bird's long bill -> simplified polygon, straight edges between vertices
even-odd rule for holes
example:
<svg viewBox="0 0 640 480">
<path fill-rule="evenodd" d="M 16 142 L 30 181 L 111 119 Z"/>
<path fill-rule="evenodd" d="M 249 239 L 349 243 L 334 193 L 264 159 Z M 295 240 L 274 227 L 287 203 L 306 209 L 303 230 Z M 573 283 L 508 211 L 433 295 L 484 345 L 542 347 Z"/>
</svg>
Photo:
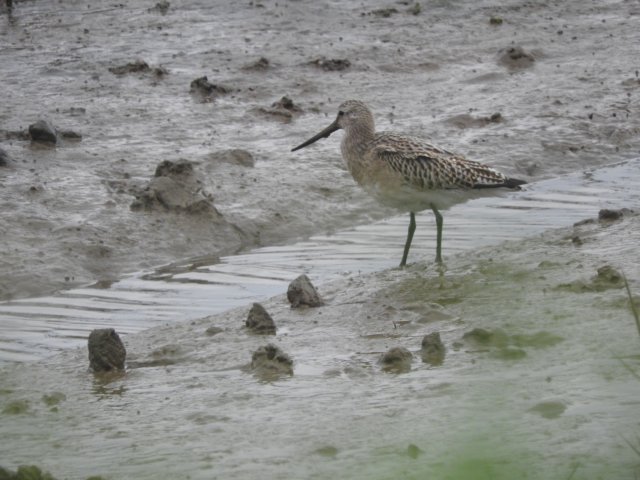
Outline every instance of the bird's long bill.
<svg viewBox="0 0 640 480">
<path fill-rule="evenodd" d="M 340 128 L 336 119 L 333 123 L 319 133 L 296 147 L 291 150 L 292 152 L 303 148 L 315 142 L 320 139 L 328 137 L 334 132 Z"/>
</svg>

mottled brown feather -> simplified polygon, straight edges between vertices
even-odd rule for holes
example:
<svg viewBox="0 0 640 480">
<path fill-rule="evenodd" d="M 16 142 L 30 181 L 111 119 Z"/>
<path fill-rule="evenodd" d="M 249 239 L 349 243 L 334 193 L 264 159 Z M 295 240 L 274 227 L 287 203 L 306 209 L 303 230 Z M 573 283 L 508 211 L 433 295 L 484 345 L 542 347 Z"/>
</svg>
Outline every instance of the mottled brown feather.
<svg viewBox="0 0 640 480">
<path fill-rule="evenodd" d="M 430 144 L 417 138 L 385 132 L 375 134 L 374 142 L 370 147 L 376 157 L 384 160 L 393 171 L 401 174 L 407 185 L 423 190 L 448 189 L 469 189 L 483 187 L 503 187 L 508 179 L 505 175 L 492 168 Z"/>
</svg>

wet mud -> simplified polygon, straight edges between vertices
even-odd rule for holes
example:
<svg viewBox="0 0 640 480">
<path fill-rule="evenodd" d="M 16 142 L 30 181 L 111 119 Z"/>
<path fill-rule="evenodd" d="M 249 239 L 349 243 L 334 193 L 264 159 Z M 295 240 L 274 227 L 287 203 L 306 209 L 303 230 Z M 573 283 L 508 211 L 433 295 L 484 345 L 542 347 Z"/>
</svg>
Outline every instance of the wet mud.
<svg viewBox="0 0 640 480">
<path fill-rule="evenodd" d="M 2 79 L 9 91 L 0 110 L 0 299 L 28 297 L 88 283 L 107 290 L 125 273 L 158 267 L 148 278 L 167 279 L 178 291 L 181 278 L 226 255 L 362 225 L 396 213 L 374 203 L 357 187 L 339 159 L 338 141 L 332 137 L 297 155 L 289 149 L 326 124 L 341 101 L 356 97 L 372 105 L 378 127 L 418 135 L 531 182 L 635 157 L 640 146 L 637 67 L 629 61 L 628 46 L 638 44 L 637 7 L 632 4 L 450 2 L 360 5 L 314 2 L 181 3 L 45 3 L 14 2 L 0 25 Z M 478 472 L 491 472 L 492 478 L 632 478 L 639 475 L 637 455 L 626 440 L 637 438 L 638 338 L 630 307 L 640 286 L 637 264 L 640 226 L 635 205 L 619 205 L 574 226 L 449 257 L 443 270 L 425 262 L 366 275 L 349 275 L 316 288 L 303 282 L 293 299 L 284 293 L 261 303 L 263 311 L 248 315 L 249 306 L 186 322 L 172 317 L 165 326 L 123 337 L 127 370 L 104 376 L 87 371 L 87 349 L 71 349 L 44 362 L 0 367 L 0 406 L 3 468 L 36 463 L 59 478 L 81 478 L 99 474 L 121 478 L 339 478 L 477 478 Z M 28 126 L 42 120 L 56 136 L 55 147 L 32 142 Z M 246 328 L 259 316 L 275 323 L 266 336 Z M 130 314 L 148 307 L 144 299 L 132 298 Z M 482 238 L 482 216 L 472 224 Z M 80 132 L 71 142 L 60 131 Z M 568 201 L 555 191 L 548 196 Z"/>
<path fill-rule="evenodd" d="M 0 25 L 2 80 L 7 89 L 0 115 L 0 147 L 6 154 L 0 172 L 0 231 L 4 247 L 0 253 L 0 299 L 27 297 L 92 282 L 107 282 L 120 275 L 183 258 L 204 255 L 219 256 L 263 245 L 279 244 L 378 219 L 392 214 L 362 193 L 341 164 L 337 140 L 330 139 L 299 155 L 288 151 L 324 123 L 342 100 L 357 97 L 371 105 L 379 128 L 415 134 L 530 181 L 621 160 L 637 153 L 640 124 L 637 107 L 638 71 L 623 53 L 638 40 L 633 5 L 566 3 L 562 5 L 482 2 L 391 5 L 378 2 L 365 6 L 350 4 L 328 7 L 318 2 L 251 2 L 239 4 L 104 3 L 52 5 L 15 1 L 10 12 L 5 8 Z M 196 222 L 189 213 L 132 212 L 128 207 L 160 161 L 190 161 L 204 170 L 203 191 L 211 193 L 227 227 Z M 54 150 L 31 144 L 27 126 L 39 121 L 82 135 L 81 141 L 58 141 Z M 254 172 L 208 163 L 210 154 L 231 149 L 245 150 L 254 158 Z"/>
<path fill-rule="evenodd" d="M 610 265 L 624 271 L 634 292 L 640 283 L 637 270 L 624 268 L 636 257 L 640 231 L 640 215 L 628 215 L 616 223 L 592 222 L 454 256 L 448 260 L 446 273 L 421 265 L 347 278 L 319 287 L 326 304 L 312 309 L 291 309 L 285 293 L 263 303 L 280 327 L 269 342 L 245 328 L 246 307 L 198 320 L 173 324 L 126 337 L 127 371 L 124 375 L 96 378 L 86 371 L 86 350 L 67 351 L 51 361 L 0 369 L 3 428 L 14 441 L 1 447 L 2 456 L 20 462 L 33 461 L 27 452 L 37 450 L 39 463 L 60 477 L 83 477 L 93 473 L 152 478 L 159 473 L 187 471 L 197 479 L 222 473 L 229 478 L 258 478 L 295 475 L 314 469 L 317 478 L 396 478 L 408 465 L 422 476 L 474 478 L 478 471 L 465 469 L 464 465 L 481 461 L 499 478 L 553 478 L 570 475 L 576 460 L 581 477 L 624 477 L 637 472 L 637 458 L 621 437 L 633 438 L 640 382 L 634 381 L 630 372 L 637 372 L 639 339 L 624 288 L 577 292 L 553 287 L 594 273 L 608 282 L 615 282 Z M 574 228 L 580 228 L 588 249 L 575 247 L 569 239 Z M 269 431 L 269 445 L 255 442 L 256 431 Z M 71 451 L 57 445 L 57 437 L 81 446 Z M 487 437 L 501 437 L 487 452 Z M 259 459 L 276 455 L 279 461 L 265 463 Z M 137 444 L 135 449 L 122 448 L 122 442 Z M 114 455 L 122 460 L 114 471 Z M 318 465 L 317 457 L 332 459 Z M 110 441 L 115 430 L 118 442 Z"/>
</svg>

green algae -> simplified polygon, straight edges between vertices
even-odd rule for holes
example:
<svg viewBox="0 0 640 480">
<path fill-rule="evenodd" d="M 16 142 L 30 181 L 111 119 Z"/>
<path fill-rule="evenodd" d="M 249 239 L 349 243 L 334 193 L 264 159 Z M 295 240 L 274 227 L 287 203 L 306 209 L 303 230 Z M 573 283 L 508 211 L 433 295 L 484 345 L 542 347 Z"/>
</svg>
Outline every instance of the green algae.
<svg viewBox="0 0 640 480">
<path fill-rule="evenodd" d="M 329 458 L 334 458 L 338 454 L 338 450 L 335 446 L 329 445 L 316 449 L 314 453 L 315 453 L 321 456 Z"/>
<path fill-rule="evenodd" d="M 29 400 L 21 399 L 10 402 L 6 404 L 2 411 L 3 414 L 13 415 L 17 415 L 26 413 L 29 409 Z"/>
<path fill-rule="evenodd" d="M 518 347 L 530 347 L 538 349 L 552 347 L 564 341 L 564 338 L 546 331 L 541 331 L 531 334 L 519 334 L 513 335 L 510 337 L 512 344 Z"/>
<path fill-rule="evenodd" d="M 565 411 L 567 407 L 563 402 L 557 401 L 545 401 L 537 404 L 528 410 L 531 412 L 534 412 L 547 419 L 553 419 L 557 418 L 562 415 Z"/>
<path fill-rule="evenodd" d="M 491 353 L 493 357 L 502 360 L 519 360 L 525 358 L 527 355 L 526 351 L 512 346 L 505 346 L 507 347 L 500 348 Z"/>
<path fill-rule="evenodd" d="M 589 280 L 577 279 L 567 283 L 562 283 L 556 286 L 556 290 L 567 291 L 576 293 L 595 292 L 602 292 L 611 289 L 620 289 L 624 287 L 624 276 L 617 270 L 609 265 L 605 265 L 597 269 L 597 274 Z"/>
<path fill-rule="evenodd" d="M 34 465 L 26 466 L 19 466 L 16 472 L 12 472 L 1 467 L 0 468 L 0 480 L 57 480 L 52 475 L 47 472 L 43 472 L 40 468 Z"/>
<path fill-rule="evenodd" d="M 44 404 L 50 407 L 52 407 L 56 406 L 63 401 L 66 400 L 66 395 L 60 392 L 54 392 L 48 395 L 47 394 L 43 395 L 42 400 Z"/>
</svg>

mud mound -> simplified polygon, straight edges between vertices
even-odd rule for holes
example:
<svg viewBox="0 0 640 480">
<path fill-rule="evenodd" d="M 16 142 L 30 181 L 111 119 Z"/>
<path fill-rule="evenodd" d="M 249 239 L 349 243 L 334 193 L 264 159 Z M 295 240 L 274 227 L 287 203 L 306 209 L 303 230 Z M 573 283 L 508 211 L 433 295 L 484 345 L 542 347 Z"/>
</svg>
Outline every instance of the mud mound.
<svg viewBox="0 0 640 480">
<path fill-rule="evenodd" d="M 133 210 L 182 212 L 190 214 L 204 214 L 222 217 L 213 204 L 213 197 L 202 190 L 202 182 L 197 176 L 193 168 L 193 164 L 187 160 L 181 160 L 174 162 L 166 160 L 159 164 L 156 170 L 155 175 L 144 189 L 133 193 L 136 198 L 129 207 Z"/>
</svg>

